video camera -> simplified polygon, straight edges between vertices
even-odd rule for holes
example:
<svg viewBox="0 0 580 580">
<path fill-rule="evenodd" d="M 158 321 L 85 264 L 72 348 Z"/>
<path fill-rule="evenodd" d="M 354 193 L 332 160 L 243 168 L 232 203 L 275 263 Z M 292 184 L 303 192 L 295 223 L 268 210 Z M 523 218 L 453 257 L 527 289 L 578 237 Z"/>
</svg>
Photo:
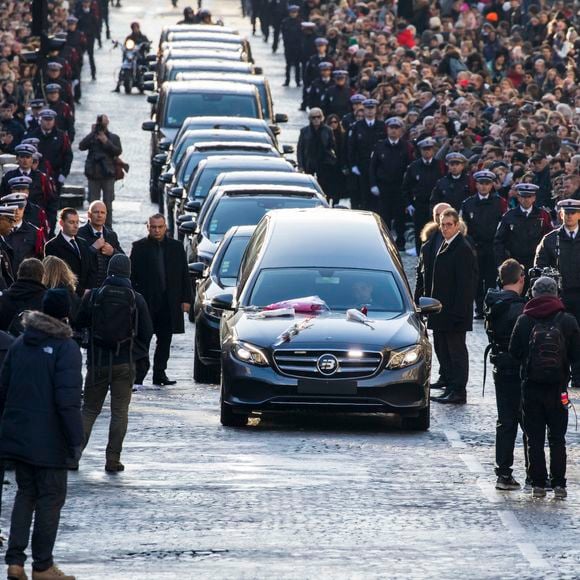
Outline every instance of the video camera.
<svg viewBox="0 0 580 580">
<path fill-rule="evenodd" d="M 552 279 L 556 282 L 559 294 L 561 293 L 562 285 L 562 276 L 560 272 L 556 268 L 552 267 L 534 267 L 530 268 L 528 274 L 530 283 L 529 288 L 530 288 L 529 292 L 531 296 L 531 289 L 534 285 L 535 281 L 541 277 L 548 277 Z"/>
</svg>

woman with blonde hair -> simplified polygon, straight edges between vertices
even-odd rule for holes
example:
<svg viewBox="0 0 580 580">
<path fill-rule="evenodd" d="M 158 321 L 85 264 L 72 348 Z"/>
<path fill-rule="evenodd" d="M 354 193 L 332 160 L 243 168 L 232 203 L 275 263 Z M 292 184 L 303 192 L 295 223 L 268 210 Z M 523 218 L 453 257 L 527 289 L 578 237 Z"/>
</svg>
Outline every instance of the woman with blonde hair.
<svg viewBox="0 0 580 580">
<path fill-rule="evenodd" d="M 43 259 L 44 273 L 42 282 L 48 289 L 53 288 L 61 288 L 67 290 L 71 300 L 71 309 L 69 319 L 71 322 L 75 320 L 81 300 L 81 298 L 77 295 L 76 290 L 78 282 L 77 278 L 65 261 L 55 256 L 48 256 Z"/>
</svg>

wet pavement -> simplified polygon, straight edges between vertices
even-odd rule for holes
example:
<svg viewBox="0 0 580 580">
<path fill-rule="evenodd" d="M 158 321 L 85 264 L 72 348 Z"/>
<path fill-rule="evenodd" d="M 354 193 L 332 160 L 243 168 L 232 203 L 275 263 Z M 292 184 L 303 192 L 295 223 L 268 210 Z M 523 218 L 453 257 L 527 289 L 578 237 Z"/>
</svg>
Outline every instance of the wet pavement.
<svg viewBox="0 0 580 580">
<path fill-rule="evenodd" d="M 168 374 L 179 381 L 174 388 L 147 388 L 134 395 L 123 458 L 127 471 L 113 477 L 103 471 L 109 413 L 99 418 L 78 472 L 69 476 L 69 492 L 55 554 L 62 568 L 82 579 L 297 578 L 519 578 L 580 578 L 579 522 L 580 500 L 579 437 L 572 418 L 569 434 L 569 497 L 566 501 L 534 500 L 523 492 L 499 493 L 493 487 L 495 400 L 490 382 L 483 399 L 481 393 L 483 350 L 487 342 L 480 321 L 469 336 L 471 375 L 466 407 L 433 407 L 431 431 L 424 433 L 404 433 L 393 418 L 354 416 L 313 416 L 273 421 L 253 420 L 247 429 L 225 429 L 219 424 L 218 387 L 192 382 L 192 327 L 188 322 L 186 334 L 175 337 Z M 149 107 L 141 95 L 112 94 L 121 54 L 107 45 L 97 53 L 98 81 L 87 88 L 78 113 L 77 133 L 81 139 L 98 113 L 108 113 L 112 130 L 121 136 L 125 159 L 132 167 L 115 201 L 115 228 L 127 253 L 133 241 L 144 235 L 146 217 L 157 210 L 148 200 L 149 134 L 140 131 L 141 121 L 148 119 Z M 276 111 L 290 114 L 290 122 L 282 128 L 281 142 L 295 144 L 306 115 L 298 111 L 300 89 L 283 89 L 283 55 L 272 55 L 270 47 L 257 37 L 252 39 L 254 57 L 271 81 Z M 177 21 L 181 11 L 170 9 L 170 1 L 124 0 L 123 8 L 111 10 L 113 38 L 123 40 L 133 19 L 155 41 L 162 26 Z M 249 23 L 241 19 L 238 1 L 224 0 L 206 5 L 245 34 L 251 34 Z M 75 148 L 73 180 L 82 184 L 84 156 Z M 15 485 L 8 486 L 1 528 L 6 530 Z M 515 478 L 524 481 L 521 441 L 517 442 Z M 415 259 L 405 258 L 410 273 Z"/>
</svg>

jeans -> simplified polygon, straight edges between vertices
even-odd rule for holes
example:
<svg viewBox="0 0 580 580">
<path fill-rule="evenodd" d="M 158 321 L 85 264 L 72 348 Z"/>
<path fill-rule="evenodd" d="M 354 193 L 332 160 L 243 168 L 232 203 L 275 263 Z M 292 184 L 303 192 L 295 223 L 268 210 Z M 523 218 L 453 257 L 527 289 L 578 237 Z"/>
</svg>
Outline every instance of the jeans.
<svg viewBox="0 0 580 580">
<path fill-rule="evenodd" d="M 521 382 L 518 374 L 502 374 L 501 369 L 494 372 L 494 378 L 498 416 L 496 427 L 496 476 L 511 476 L 514 457 L 514 448 L 519 424 L 523 430 Z M 528 470 L 528 450 L 527 437 L 524 431 L 523 437 L 526 474 Z"/>
<path fill-rule="evenodd" d="M 568 422 L 568 410 L 562 404 L 560 398 L 561 390 L 553 385 L 530 385 L 524 382 L 523 393 L 523 410 L 524 428 L 528 437 L 529 455 L 529 476 L 533 486 L 544 487 L 548 476 L 544 450 L 546 431 L 547 427 L 550 454 L 550 469 L 552 486 L 566 487 L 566 445 L 565 438 Z"/>
<path fill-rule="evenodd" d="M 61 510 L 65 502 L 67 490 L 67 470 L 40 467 L 17 461 L 15 465 L 15 472 L 18 489 L 15 498 L 12 514 L 9 540 L 5 560 L 7 565 L 17 564 L 23 566 L 26 559 L 25 551 L 28 546 L 33 515 L 34 513 L 34 524 L 31 545 L 32 549 L 33 569 L 37 571 L 45 571 L 53 565 L 53 551 L 59 525 Z"/>
<path fill-rule="evenodd" d="M 107 208 L 106 226 L 110 228 L 112 227 L 113 206 L 114 194 L 114 188 L 115 180 L 111 178 L 109 179 L 99 179 L 101 180 L 88 179 L 88 189 L 89 203 L 101 199 L 101 191 L 102 193 L 102 200 L 105 204 Z"/>
<path fill-rule="evenodd" d="M 128 411 L 131 398 L 135 372 L 133 366 L 128 364 L 104 366 L 88 369 L 86 378 L 82 411 L 84 434 L 84 447 L 88 443 L 94 423 L 101 411 L 110 386 L 111 398 L 111 417 L 108 442 L 106 450 L 106 461 L 119 461 L 128 423 Z"/>
</svg>

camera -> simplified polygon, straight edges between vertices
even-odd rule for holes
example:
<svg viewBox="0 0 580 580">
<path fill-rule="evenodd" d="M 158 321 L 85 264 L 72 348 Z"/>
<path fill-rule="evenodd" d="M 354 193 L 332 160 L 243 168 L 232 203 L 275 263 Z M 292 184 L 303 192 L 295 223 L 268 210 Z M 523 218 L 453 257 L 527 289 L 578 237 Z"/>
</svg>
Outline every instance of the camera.
<svg viewBox="0 0 580 580">
<path fill-rule="evenodd" d="M 106 130 L 105 124 L 103 122 L 103 115 L 98 115 L 96 121 L 95 128 L 95 132 L 99 133 L 100 132 L 105 132 Z"/>
<path fill-rule="evenodd" d="M 543 277 L 548 277 L 552 279 L 556 282 L 558 288 L 558 292 L 560 295 L 562 286 L 561 287 L 562 278 L 561 273 L 556 268 L 550 267 L 534 267 L 529 269 L 528 276 L 529 274 L 530 288 L 529 292 L 531 297 L 531 289 L 538 278 Z"/>
</svg>

